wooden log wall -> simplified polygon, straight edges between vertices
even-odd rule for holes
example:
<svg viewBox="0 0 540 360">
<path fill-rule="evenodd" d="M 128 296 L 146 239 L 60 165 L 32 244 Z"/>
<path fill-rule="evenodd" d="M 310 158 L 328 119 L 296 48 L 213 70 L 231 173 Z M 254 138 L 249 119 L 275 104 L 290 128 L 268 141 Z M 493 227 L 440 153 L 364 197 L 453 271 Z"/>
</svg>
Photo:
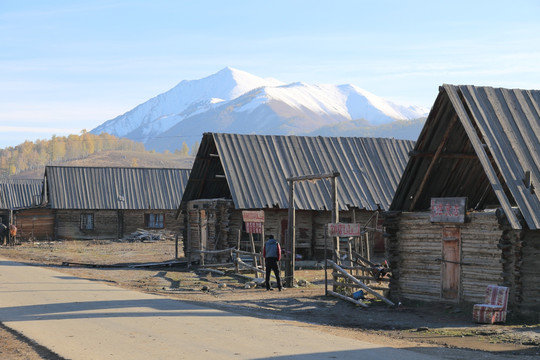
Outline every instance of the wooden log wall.
<svg viewBox="0 0 540 360">
<path fill-rule="evenodd" d="M 184 236 L 184 249 L 185 253 L 195 250 L 201 250 L 201 235 L 202 215 L 201 211 L 204 211 L 204 215 L 206 219 L 206 250 L 210 251 L 226 249 L 234 246 L 229 245 L 228 237 L 230 236 L 231 228 L 231 210 L 234 206 L 232 200 L 218 199 L 211 199 L 207 200 L 196 200 L 187 204 L 187 210 L 183 211 L 184 215 L 184 219 L 179 219 L 179 222 L 183 221 L 185 223 Z M 225 260 L 221 257 L 227 256 L 218 254 L 208 258 L 206 262 L 221 262 Z"/>
<path fill-rule="evenodd" d="M 288 211 L 286 210 L 264 209 L 265 217 L 264 232 L 265 238 L 272 234 L 284 249 L 286 243 L 285 234 L 282 230 L 284 225 L 286 226 L 288 219 Z M 232 210 L 230 216 L 230 223 L 227 241 L 228 247 L 237 247 L 238 231 L 241 230 L 241 239 L 240 250 L 251 251 L 251 243 L 248 234 L 244 231 L 242 214 L 242 210 Z M 299 234 L 298 230 L 296 235 L 297 245 L 297 250 L 300 246 L 310 243 L 307 239 L 309 231 L 303 230 Z M 302 215 L 299 216 L 297 211 L 297 229 L 300 227 L 305 229 L 308 225 L 311 228 L 305 221 L 305 217 Z M 254 234 L 256 249 L 257 252 L 261 252 L 260 246 L 261 242 L 258 234 Z M 306 238 L 301 238 L 303 233 Z"/>
<path fill-rule="evenodd" d="M 103 239 L 118 239 L 135 232 L 139 229 L 146 229 L 145 224 L 145 213 L 161 213 L 165 215 L 164 229 L 149 229 L 152 230 L 160 230 L 176 232 L 180 232 L 183 225 L 182 220 L 176 220 L 176 211 L 170 210 L 167 211 L 157 210 L 61 210 L 55 210 L 55 223 L 54 227 L 55 239 L 60 240 L 80 240 Z M 81 214 L 94 214 L 94 230 L 80 230 L 80 218 Z"/>
<path fill-rule="evenodd" d="M 70 210 L 56 210 L 55 225 L 55 240 L 81 240 L 104 239 L 118 239 L 118 215 L 116 210 L 96 210 L 92 211 Z M 94 214 L 94 230 L 80 230 L 80 215 L 84 213 L 89 213 Z"/>
<path fill-rule="evenodd" d="M 186 240 L 185 245 L 185 252 L 189 249 L 200 250 L 200 240 L 201 210 L 205 210 L 207 225 L 207 250 L 217 250 L 237 247 L 239 230 L 241 234 L 240 250 L 251 251 L 251 244 L 250 239 L 243 226 L 242 210 L 235 210 L 232 200 L 216 199 L 190 201 L 184 210 L 185 216 L 185 225 L 184 236 Z M 304 259 L 324 259 L 324 226 L 331 221 L 331 211 L 310 211 L 296 210 L 296 248 L 297 254 L 301 254 Z M 286 246 L 286 234 L 288 219 L 288 209 L 264 209 L 265 215 L 264 233 L 266 238 L 271 234 L 279 241 L 284 249 Z M 356 210 L 353 215 L 353 211 L 340 212 L 341 222 L 351 222 L 355 218 L 357 223 L 365 224 L 374 213 L 370 211 L 360 211 Z M 256 251 L 261 253 L 261 242 L 258 234 L 254 234 Z M 329 240 L 329 248 L 331 251 L 331 244 Z"/>
<path fill-rule="evenodd" d="M 17 227 L 17 236 L 19 241 L 40 240 L 52 240 L 54 237 L 54 230 L 55 216 L 53 211 L 49 209 L 30 209 L 26 210 L 19 210 L 14 213 L 15 224 Z"/>
<path fill-rule="evenodd" d="M 186 229 L 187 233 L 184 237 L 185 240 L 184 249 L 186 253 L 190 251 L 197 250 L 201 250 L 200 245 L 200 211 L 197 209 L 188 209 L 186 214 L 187 224 Z"/>
<path fill-rule="evenodd" d="M 387 241 L 387 257 L 393 274 L 390 286 L 391 296 L 398 300 L 404 298 L 428 301 L 441 301 L 441 262 L 435 259 L 442 259 L 442 230 L 445 225 L 429 222 L 429 213 L 409 213 L 387 212 L 385 216 L 385 226 Z M 498 248 L 502 233 L 494 212 L 479 213 L 470 213 L 470 223 L 447 225 L 461 227 L 461 256 L 460 287 L 459 301 L 483 302 L 486 285 L 492 284 L 500 284 L 502 280 L 501 252 Z"/>
<path fill-rule="evenodd" d="M 327 224 L 332 222 L 332 214 L 328 211 L 322 211 L 318 212 L 314 212 L 313 219 L 313 229 L 314 247 L 313 251 L 316 259 L 324 259 L 325 239 L 325 227 Z M 340 222 L 345 222 L 350 223 L 355 222 L 364 225 L 367 223 L 374 213 L 373 211 L 361 210 L 353 210 L 349 211 L 340 211 L 339 216 Z M 333 244 L 330 238 L 327 241 L 327 247 L 329 252 L 331 252 Z"/>
<path fill-rule="evenodd" d="M 461 266 L 461 300 L 468 302 L 479 303 L 483 303 L 485 296 L 485 290 L 488 285 L 502 285 L 504 280 L 502 275 L 503 271 L 502 260 L 502 253 L 498 246 L 503 235 L 503 231 L 500 226 L 495 212 L 476 212 L 470 213 L 471 221 L 461 225 L 462 249 L 461 261 L 465 264 L 471 264 Z"/>
<path fill-rule="evenodd" d="M 499 246 L 502 252 L 503 280 L 502 285 L 510 287 L 509 302 L 511 309 L 526 316 L 531 320 L 540 321 L 540 230 L 528 230 L 525 222 L 522 216 L 518 214 L 523 230 L 513 230 L 502 210 L 497 213 L 503 233 Z"/>
<path fill-rule="evenodd" d="M 145 214 L 151 213 L 156 214 L 164 214 L 164 229 L 148 229 L 157 231 L 161 230 L 170 231 L 176 233 L 181 233 L 183 226 L 183 219 L 176 219 L 176 210 L 119 210 L 118 222 L 123 221 L 122 234 L 119 234 L 120 237 L 126 236 L 137 231 L 137 229 L 146 229 L 145 224 Z"/>
<path fill-rule="evenodd" d="M 304 259 L 315 259 L 322 260 L 324 256 L 325 225 L 332 221 L 331 212 L 327 211 L 314 211 L 296 210 L 296 246 L 297 254 L 301 254 Z M 282 247 L 286 247 L 286 232 L 288 220 L 288 210 L 283 210 L 265 209 L 265 236 L 272 234 L 280 243 Z M 228 243 L 231 247 L 236 245 L 238 230 L 242 225 L 242 220 L 241 211 L 236 210 L 231 213 L 231 224 Z M 344 222 L 352 222 L 353 217 L 358 222 L 364 224 L 372 216 L 373 212 L 363 211 L 356 211 L 354 215 L 351 210 L 346 212 L 340 212 L 340 219 Z M 242 246 L 249 246 L 248 235 L 243 233 L 242 238 Z M 328 239 L 328 245 L 331 252 L 332 243 Z"/>
<path fill-rule="evenodd" d="M 516 259 L 515 266 L 515 273 L 520 275 L 519 279 L 516 279 L 516 287 L 519 286 L 521 290 L 519 308 L 520 312 L 534 316 L 536 321 L 540 321 L 540 230 L 527 231 L 524 235 L 517 243 L 515 252 L 522 256 Z"/>
<path fill-rule="evenodd" d="M 440 280 L 441 266 L 434 260 L 440 257 L 441 251 L 441 231 L 440 226 L 434 226 L 429 223 L 429 214 L 415 213 L 404 213 L 391 218 L 387 212 L 385 224 L 388 235 L 387 242 L 388 261 L 393 274 L 390 286 L 391 296 L 398 300 L 405 298 L 424 300 L 440 299 L 441 284 Z"/>
</svg>

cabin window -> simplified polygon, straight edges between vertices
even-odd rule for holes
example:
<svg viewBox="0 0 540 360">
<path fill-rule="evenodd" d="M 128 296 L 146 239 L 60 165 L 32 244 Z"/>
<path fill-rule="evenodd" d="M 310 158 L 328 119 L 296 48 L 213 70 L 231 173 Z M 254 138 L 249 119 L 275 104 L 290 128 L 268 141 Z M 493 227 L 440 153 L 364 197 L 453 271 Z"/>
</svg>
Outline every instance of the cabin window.
<svg viewBox="0 0 540 360">
<path fill-rule="evenodd" d="M 81 214 L 80 217 L 80 229 L 83 230 L 93 230 L 94 228 L 94 214 Z"/>
<path fill-rule="evenodd" d="M 150 228 L 160 228 L 158 229 L 164 228 L 164 214 L 157 214 L 151 213 L 149 214 L 145 214 L 145 227 Z"/>
</svg>

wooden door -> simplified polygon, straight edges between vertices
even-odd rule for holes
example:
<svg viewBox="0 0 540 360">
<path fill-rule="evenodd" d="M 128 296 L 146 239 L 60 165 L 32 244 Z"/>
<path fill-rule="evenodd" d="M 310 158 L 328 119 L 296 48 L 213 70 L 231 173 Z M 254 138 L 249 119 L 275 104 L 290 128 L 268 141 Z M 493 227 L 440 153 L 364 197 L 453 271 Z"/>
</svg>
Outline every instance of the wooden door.
<svg viewBox="0 0 540 360">
<path fill-rule="evenodd" d="M 443 227 L 442 250 L 441 273 L 442 280 L 441 283 L 441 298 L 448 300 L 459 300 L 460 270 L 460 260 L 461 262 L 460 251 L 461 235 L 460 228 L 456 227 Z"/>
</svg>

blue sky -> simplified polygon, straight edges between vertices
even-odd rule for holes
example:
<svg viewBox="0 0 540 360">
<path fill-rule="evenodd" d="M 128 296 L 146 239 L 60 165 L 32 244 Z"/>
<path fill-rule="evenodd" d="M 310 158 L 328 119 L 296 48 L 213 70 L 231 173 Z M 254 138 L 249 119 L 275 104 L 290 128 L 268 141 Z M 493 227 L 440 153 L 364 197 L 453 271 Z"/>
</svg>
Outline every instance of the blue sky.
<svg viewBox="0 0 540 360">
<path fill-rule="evenodd" d="M 440 84 L 467 84 L 540 90 L 540 0 L 492 1 L 331 1 L 222 1 L 46 0 L 0 0 L 0 148 L 16 145 L 24 141 L 90 130 L 100 124 L 173 87 L 182 80 L 201 79 L 229 66 L 263 77 L 271 77 L 287 82 L 341 84 L 350 83 L 397 103 L 430 107 L 435 99 Z"/>
</svg>

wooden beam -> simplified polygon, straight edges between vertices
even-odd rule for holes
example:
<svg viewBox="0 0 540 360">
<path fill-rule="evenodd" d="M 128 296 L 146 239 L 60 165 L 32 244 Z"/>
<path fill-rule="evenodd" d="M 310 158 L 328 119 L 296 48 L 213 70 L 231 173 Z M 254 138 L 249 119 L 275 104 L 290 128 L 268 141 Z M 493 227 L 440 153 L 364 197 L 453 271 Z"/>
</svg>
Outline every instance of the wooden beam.
<svg viewBox="0 0 540 360">
<path fill-rule="evenodd" d="M 478 159 L 478 157 L 475 153 L 469 154 L 471 153 L 444 153 L 439 155 L 440 158 L 444 158 L 465 159 Z M 408 153 L 410 157 L 429 158 L 435 157 L 435 153 L 421 152 L 412 151 Z"/>
<path fill-rule="evenodd" d="M 438 160 L 451 133 L 452 128 L 457 123 L 458 115 L 453 116 L 434 155 L 426 172 L 410 204 L 409 211 L 413 211 L 419 198 L 421 195 L 435 165 Z"/>
<path fill-rule="evenodd" d="M 286 255 L 285 279 L 285 285 L 288 287 L 293 287 L 294 285 L 295 258 L 296 254 L 295 243 L 295 213 L 294 198 L 295 180 L 288 180 L 289 188 L 289 196 L 288 219 L 287 240 L 286 249 L 287 251 Z"/>
<path fill-rule="evenodd" d="M 239 258 L 238 257 L 235 261 L 236 263 L 241 265 L 242 266 L 252 270 L 256 273 L 260 273 L 264 275 L 266 274 L 266 271 L 250 265 L 244 262 Z M 272 274 L 271 273 L 271 277 L 275 279 L 277 278 Z"/>
<path fill-rule="evenodd" d="M 214 250 L 192 250 L 193 253 L 204 254 L 220 254 L 230 252 L 230 251 L 236 249 L 234 248 L 226 248 L 228 249 Z"/>
<path fill-rule="evenodd" d="M 391 306 L 395 306 L 395 304 L 391 301 L 385 297 L 374 291 L 372 289 L 356 278 L 348 273 L 338 265 L 332 261 L 331 260 L 327 260 L 328 264 L 332 267 L 337 271 L 341 273 L 344 277 L 348 279 L 354 283 L 360 286 L 360 287 L 381 300 L 387 304 Z"/>
<path fill-rule="evenodd" d="M 306 175 L 300 176 L 292 177 L 285 179 L 288 181 L 304 181 L 322 179 L 339 177 L 340 173 L 336 171 L 335 171 L 331 173 L 319 174 Z"/>
<path fill-rule="evenodd" d="M 287 178 L 289 189 L 288 227 L 287 236 L 287 248 L 285 272 L 285 285 L 292 288 L 294 282 L 295 260 L 296 255 L 295 218 L 294 196 L 295 182 L 325 179 L 330 178 L 332 183 L 332 200 L 333 204 L 332 217 L 338 223 L 339 213 L 337 195 L 337 182 L 336 178 L 340 176 L 340 172 L 334 171 L 330 173 L 316 174 L 305 175 Z M 338 240 L 338 247 L 339 245 L 339 237 Z"/>
<path fill-rule="evenodd" d="M 365 304 L 352 298 L 329 290 L 328 293 L 328 294 L 346 301 L 348 301 L 354 304 L 367 308 L 369 306 Z"/>
</svg>

